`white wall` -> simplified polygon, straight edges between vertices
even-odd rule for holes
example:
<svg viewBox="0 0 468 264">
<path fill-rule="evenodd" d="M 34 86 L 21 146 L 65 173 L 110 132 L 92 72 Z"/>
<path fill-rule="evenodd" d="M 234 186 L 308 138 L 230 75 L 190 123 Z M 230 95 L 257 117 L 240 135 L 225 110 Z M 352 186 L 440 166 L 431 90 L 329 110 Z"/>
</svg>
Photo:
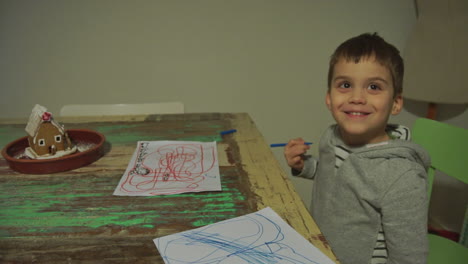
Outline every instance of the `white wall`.
<svg viewBox="0 0 468 264">
<path fill-rule="evenodd" d="M 416 19 L 413 1 L 403 0 L 332 0 L 328 1 L 296 0 L 237 0 L 229 1 L 207 0 L 192 1 L 172 0 L 159 1 L 91 0 L 70 1 L 50 0 L 0 0 L 0 118 L 13 117 L 27 117 L 35 103 L 42 104 L 55 114 L 63 104 L 96 103 L 142 103 L 164 101 L 183 101 L 188 112 L 249 112 L 268 142 L 284 142 L 290 138 L 300 136 L 317 143 L 323 130 L 333 121 L 324 104 L 328 58 L 337 45 L 346 39 L 364 32 L 377 32 L 402 51 Z M 439 110 L 445 121 L 467 128 L 468 118 L 466 106 L 448 107 Z M 425 104 L 407 101 L 406 111 L 392 120 L 410 126 L 419 115 L 425 115 Z M 311 181 L 293 179 L 305 202 L 309 204 Z M 273 149 L 274 153 L 285 167 L 281 149 Z M 316 154 L 316 148 L 312 147 L 312 153 Z"/>
</svg>

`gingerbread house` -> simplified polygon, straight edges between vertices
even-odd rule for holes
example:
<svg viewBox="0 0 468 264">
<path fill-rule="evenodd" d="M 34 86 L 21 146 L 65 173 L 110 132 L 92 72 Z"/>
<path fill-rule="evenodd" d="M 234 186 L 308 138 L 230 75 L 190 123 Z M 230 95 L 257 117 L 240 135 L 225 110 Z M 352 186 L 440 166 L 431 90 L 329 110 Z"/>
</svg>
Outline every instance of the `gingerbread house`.
<svg viewBox="0 0 468 264">
<path fill-rule="evenodd" d="M 63 126 L 58 123 L 53 119 L 52 115 L 44 106 L 36 105 L 33 109 L 25 130 L 28 134 L 29 147 L 25 149 L 25 154 L 29 157 L 35 159 L 46 159 L 59 157 L 76 152 L 77 148 L 72 143 Z"/>
</svg>

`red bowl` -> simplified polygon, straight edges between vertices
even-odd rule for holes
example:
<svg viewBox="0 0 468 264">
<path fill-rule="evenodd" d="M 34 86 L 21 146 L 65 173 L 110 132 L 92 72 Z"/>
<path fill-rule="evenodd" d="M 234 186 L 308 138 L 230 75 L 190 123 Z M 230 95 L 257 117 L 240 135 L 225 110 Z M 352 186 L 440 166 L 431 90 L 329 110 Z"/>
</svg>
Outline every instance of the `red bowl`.
<svg viewBox="0 0 468 264">
<path fill-rule="evenodd" d="M 91 163 L 97 160 L 104 155 L 104 146 L 105 138 L 103 134 L 95 131 L 84 129 L 69 129 L 67 132 L 72 142 L 77 146 L 86 145 L 89 147 L 84 150 L 80 151 L 80 146 L 78 151 L 72 154 L 60 157 L 48 159 L 30 159 L 25 157 L 24 152 L 25 148 L 29 147 L 27 136 L 23 137 L 11 142 L 2 149 L 2 154 L 11 169 L 22 173 L 31 174 L 46 174 L 66 171 L 82 167 Z"/>
</svg>

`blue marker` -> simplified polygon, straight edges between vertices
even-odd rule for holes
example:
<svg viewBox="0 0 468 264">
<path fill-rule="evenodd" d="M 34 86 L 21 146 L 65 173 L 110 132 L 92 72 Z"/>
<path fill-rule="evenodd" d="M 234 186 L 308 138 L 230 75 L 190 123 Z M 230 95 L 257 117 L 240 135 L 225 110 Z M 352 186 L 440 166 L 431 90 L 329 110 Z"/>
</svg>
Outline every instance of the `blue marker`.
<svg viewBox="0 0 468 264">
<path fill-rule="evenodd" d="M 270 147 L 283 147 L 287 145 L 287 143 L 277 143 L 273 144 L 270 144 Z M 306 145 L 310 145 L 314 143 L 308 142 L 303 143 Z"/>
<path fill-rule="evenodd" d="M 224 135 L 236 132 L 238 131 L 235 129 L 230 129 L 232 130 L 221 131 L 220 134 L 221 135 L 223 136 Z"/>
</svg>

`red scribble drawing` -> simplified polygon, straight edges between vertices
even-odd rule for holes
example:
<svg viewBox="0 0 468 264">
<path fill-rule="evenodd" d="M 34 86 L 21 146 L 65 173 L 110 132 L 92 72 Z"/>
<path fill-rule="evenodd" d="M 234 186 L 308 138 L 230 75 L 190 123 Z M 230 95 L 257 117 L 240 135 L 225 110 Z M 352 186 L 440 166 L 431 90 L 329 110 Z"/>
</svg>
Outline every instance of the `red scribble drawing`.
<svg viewBox="0 0 468 264">
<path fill-rule="evenodd" d="M 166 141 L 140 141 L 133 157 L 114 194 L 117 195 L 149 195 L 172 194 L 187 192 L 214 191 L 221 190 L 216 144 L 215 142 L 188 142 Z"/>
</svg>

